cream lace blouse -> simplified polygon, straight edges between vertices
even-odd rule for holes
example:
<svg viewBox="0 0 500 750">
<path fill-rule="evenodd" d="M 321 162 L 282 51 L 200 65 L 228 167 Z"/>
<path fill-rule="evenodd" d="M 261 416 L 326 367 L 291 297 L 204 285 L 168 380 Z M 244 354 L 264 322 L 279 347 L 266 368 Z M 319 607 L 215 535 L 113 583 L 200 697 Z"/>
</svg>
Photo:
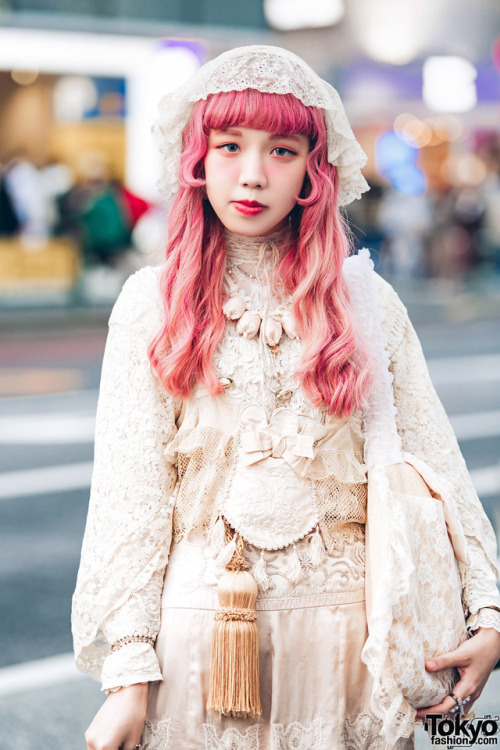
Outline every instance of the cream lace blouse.
<svg viewBox="0 0 500 750">
<path fill-rule="evenodd" d="M 247 445 L 247 470 L 260 464 L 266 451 L 282 451 L 282 481 L 301 476 L 304 487 L 315 487 L 315 504 L 306 503 L 297 518 L 279 517 L 279 496 L 270 515 L 263 504 L 260 525 L 245 512 L 245 506 L 232 506 L 236 522 L 247 531 L 247 539 L 266 549 L 290 549 L 294 542 L 321 531 L 328 552 L 337 544 L 362 542 L 366 499 L 366 468 L 363 455 L 362 414 L 343 420 L 332 419 L 307 401 L 291 376 L 300 355 L 300 341 L 284 335 L 275 353 L 238 334 L 236 323 L 229 321 L 216 358 L 217 372 L 228 386 L 222 396 L 212 401 L 201 387 L 184 403 L 169 396 L 151 375 L 146 349 L 162 318 L 159 284 L 160 267 L 145 267 L 128 279 L 112 311 L 102 370 L 95 439 L 95 458 L 89 511 L 76 590 L 73 601 L 73 628 L 77 666 L 103 682 L 103 689 L 162 679 L 153 645 L 160 626 L 160 598 L 171 544 L 192 532 L 211 533 L 221 510 L 219 499 L 227 493 L 236 446 Z M 390 285 L 372 271 L 392 376 L 397 429 L 404 452 L 414 455 L 446 479 L 452 487 L 458 515 L 464 528 L 471 566 L 460 565 L 464 607 L 470 628 L 500 626 L 500 598 L 496 586 L 496 539 L 474 489 L 452 429 L 431 382 L 417 337 L 402 303 Z M 279 302 L 266 299 L 267 287 L 240 264 L 230 265 L 242 248 L 239 238 L 228 238 L 228 270 L 236 287 L 254 309 Z M 343 498 L 341 512 L 333 520 L 324 510 L 330 493 Z M 252 539 L 262 529 L 265 538 Z"/>
</svg>

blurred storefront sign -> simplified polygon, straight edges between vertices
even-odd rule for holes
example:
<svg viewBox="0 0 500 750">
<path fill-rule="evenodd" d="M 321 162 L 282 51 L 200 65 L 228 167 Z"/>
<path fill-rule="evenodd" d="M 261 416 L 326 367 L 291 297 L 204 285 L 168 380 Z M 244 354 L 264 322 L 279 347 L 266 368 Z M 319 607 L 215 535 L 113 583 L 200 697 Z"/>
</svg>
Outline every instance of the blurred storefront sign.
<svg viewBox="0 0 500 750">
<path fill-rule="evenodd" d="M 78 278 L 79 268 L 79 255 L 77 245 L 68 238 L 53 238 L 48 241 L 29 241 L 19 237 L 13 240 L 0 238 L 0 295 L 38 294 L 49 295 L 55 292 L 70 292 Z"/>
<path fill-rule="evenodd" d="M 264 11 L 266 19 L 273 28 L 282 31 L 310 28 L 320 28 L 334 25 L 341 21 L 345 14 L 345 5 L 344 0 L 309 0 L 305 2 L 301 0 L 264 0 Z"/>
<path fill-rule="evenodd" d="M 89 2 L 85 0 L 9 0 L 4 0 L 0 8 L 7 6 L 13 11 L 13 15 L 20 16 L 36 13 L 50 15 L 55 18 L 85 18 L 101 20 L 110 19 L 117 21 L 124 18 L 181 24 L 194 24 L 220 26 L 237 26 L 257 29 L 266 27 L 262 0 L 246 0 L 243 4 L 232 0 L 144 0 L 139 3 L 134 0 L 96 0 Z"/>
<path fill-rule="evenodd" d="M 31 71 L 33 81 L 22 98 L 17 91 L 6 106 L 21 108 L 23 115 L 32 112 L 31 121 L 36 120 L 37 103 L 43 120 L 48 120 L 45 142 L 60 148 L 69 139 L 69 150 L 76 154 L 87 148 L 98 148 L 95 138 L 89 137 L 91 127 L 77 127 L 92 119 L 99 129 L 98 138 L 102 139 L 105 152 L 109 145 L 114 153 L 123 150 L 121 168 L 118 156 L 111 156 L 116 176 L 124 179 L 133 190 L 147 198 L 154 198 L 159 162 L 150 135 L 151 123 L 155 120 L 159 98 L 185 81 L 204 61 L 207 55 L 205 42 L 197 40 L 159 40 L 143 37 L 16 29 L 0 29 L 0 71 Z M 4 104 L 2 114 L 3 126 L 7 117 Z M 20 98 L 26 99 L 26 108 L 19 104 Z M 67 135 L 69 131 L 76 135 L 73 139 Z"/>
</svg>

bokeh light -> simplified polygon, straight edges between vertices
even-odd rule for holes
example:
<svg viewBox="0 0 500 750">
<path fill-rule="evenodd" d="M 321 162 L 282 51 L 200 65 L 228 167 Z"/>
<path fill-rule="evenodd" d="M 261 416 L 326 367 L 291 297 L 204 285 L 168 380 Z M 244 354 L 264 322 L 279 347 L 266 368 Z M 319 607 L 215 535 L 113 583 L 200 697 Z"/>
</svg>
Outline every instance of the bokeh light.
<svg viewBox="0 0 500 750">
<path fill-rule="evenodd" d="M 372 59 L 396 65 L 403 65 L 409 63 L 422 53 L 428 40 L 436 15 L 439 11 L 439 4 L 434 0 L 421 0 L 417 3 L 403 2 L 399 0 L 359 0 L 349 9 L 354 21 L 354 31 L 364 52 Z"/>
<path fill-rule="evenodd" d="M 267 21 L 274 28 L 282 31 L 307 28 L 318 28 L 336 24 L 342 19 L 345 13 L 345 8 L 343 0 L 295 0 L 264 0 L 264 13 Z"/>
<path fill-rule="evenodd" d="M 474 108 L 477 103 L 477 94 L 475 82 L 477 75 L 477 71 L 474 65 L 467 60 L 457 56 L 433 56 L 425 60 L 423 68 L 423 98 L 426 105 L 432 110 L 442 112 L 465 112 Z"/>
<path fill-rule="evenodd" d="M 31 85 L 38 79 L 39 75 L 39 71 L 35 70 L 20 70 L 14 69 L 11 73 L 11 77 L 13 81 L 19 85 L 24 86 Z"/>
<path fill-rule="evenodd" d="M 408 142 L 409 138 L 405 139 L 391 129 L 385 132 L 377 138 L 375 145 L 375 153 L 376 167 L 379 174 L 387 178 L 395 189 L 406 195 L 419 195 L 426 191 L 426 180 L 422 171 L 417 165 L 419 150 Z"/>
<path fill-rule="evenodd" d="M 473 153 L 463 153 L 459 154 L 451 154 L 443 164 L 444 175 L 448 181 L 455 185 L 464 186 L 475 187 L 481 184 L 484 180 L 487 174 L 487 169 L 483 160 Z"/>
<path fill-rule="evenodd" d="M 54 86 L 53 95 L 54 115 L 56 120 L 63 121 L 78 121 L 82 119 L 87 111 L 91 110 L 97 105 L 98 99 L 98 93 L 95 85 L 91 78 L 84 76 L 62 76 Z"/>
</svg>

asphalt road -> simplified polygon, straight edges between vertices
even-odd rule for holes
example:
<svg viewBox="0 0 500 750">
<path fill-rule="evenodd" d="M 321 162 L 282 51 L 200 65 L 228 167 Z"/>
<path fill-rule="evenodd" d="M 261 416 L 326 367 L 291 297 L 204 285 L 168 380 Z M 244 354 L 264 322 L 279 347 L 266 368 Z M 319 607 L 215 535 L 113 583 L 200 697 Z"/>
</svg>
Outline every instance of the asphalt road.
<svg viewBox="0 0 500 750">
<path fill-rule="evenodd" d="M 105 325 L 71 326 L 57 332 L 45 329 L 41 323 L 35 331 L 27 329 L 4 335 L 0 355 L 0 692 L 3 696 L 0 708 L 0 733 L 2 750 L 49 750 L 81 748 L 81 734 L 102 696 L 90 681 L 77 681 L 69 666 L 71 644 L 69 619 L 71 597 L 74 587 L 85 520 L 93 450 L 93 431 L 101 361 L 106 332 Z M 498 318 L 431 323 L 424 317 L 414 320 L 439 394 L 457 432 L 460 445 L 490 520 L 500 534 L 500 327 Z M 499 691 L 487 697 L 489 710 L 500 709 Z M 29 712 L 32 706 L 32 722 L 25 718 Z M 9 692 L 8 684 L 19 684 Z M 43 679 L 50 672 L 57 677 Z M 43 723 L 48 711 L 52 718 Z"/>
</svg>

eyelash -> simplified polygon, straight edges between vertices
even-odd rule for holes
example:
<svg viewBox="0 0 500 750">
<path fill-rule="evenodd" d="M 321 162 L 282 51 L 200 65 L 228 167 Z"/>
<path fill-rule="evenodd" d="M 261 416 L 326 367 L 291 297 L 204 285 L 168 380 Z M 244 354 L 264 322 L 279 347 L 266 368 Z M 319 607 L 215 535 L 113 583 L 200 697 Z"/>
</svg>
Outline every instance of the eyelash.
<svg viewBox="0 0 500 750">
<path fill-rule="evenodd" d="M 294 151 L 285 147 L 275 147 L 272 151 L 279 149 L 288 153 L 282 155 L 278 158 L 282 158 L 287 155 L 297 155 Z M 216 147 L 219 151 L 225 149 L 229 146 L 237 146 L 239 149 L 238 144 L 232 142 L 230 143 L 223 144 Z M 227 153 L 236 153 L 236 151 L 227 151 Z"/>
</svg>

